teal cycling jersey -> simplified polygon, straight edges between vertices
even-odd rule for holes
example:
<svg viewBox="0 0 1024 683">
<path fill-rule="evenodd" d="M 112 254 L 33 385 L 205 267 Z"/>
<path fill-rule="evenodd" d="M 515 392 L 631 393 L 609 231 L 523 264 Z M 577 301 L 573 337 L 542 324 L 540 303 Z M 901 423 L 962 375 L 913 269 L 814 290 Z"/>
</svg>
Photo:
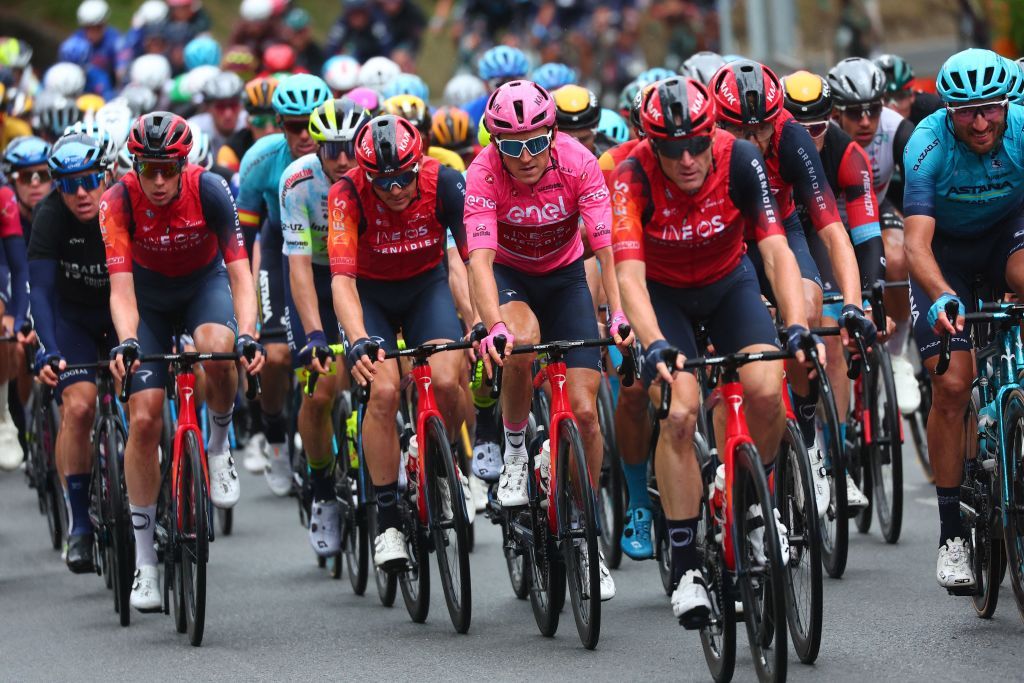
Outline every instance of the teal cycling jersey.
<svg viewBox="0 0 1024 683">
<path fill-rule="evenodd" d="M 936 111 L 921 121 L 908 142 L 904 155 L 904 165 L 906 178 L 904 201 L 905 216 L 924 215 L 936 219 L 936 232 L 960 238 L 983 234 L 1019 209 L 1024 202 L 1024 106 L 1009 104 L 1006 130 L 1001 141 L 987 154 L 978 154 L 956 139 L 945 110 Z"/>
<path fill-rule="evenodd" d="M 327 252 L 328 220 L 327 210 L 328 194 L 331 185 L 316 154 L 310 154 L 300 158 L 288 165 L 279 181 L 281 224 L 283 235 L 283 252 L 285 256 L 300 255 L 312 257 L 312 264 L 329 266 L 329 257 Z"/>
<path fill-rule="evenodd" d="M 237 202 L 240 223 L 245 227 L 259 228 L 263 218 L 267 218 L 272 227 L 280 226 L 281 210 L 279 200 L 279 183 L 287 168 L 294 160 L 285 138 L 283 134 L 271 134 L 256 141 L 243 157 L 239 173 L 241 180 Z"/>
</svg>

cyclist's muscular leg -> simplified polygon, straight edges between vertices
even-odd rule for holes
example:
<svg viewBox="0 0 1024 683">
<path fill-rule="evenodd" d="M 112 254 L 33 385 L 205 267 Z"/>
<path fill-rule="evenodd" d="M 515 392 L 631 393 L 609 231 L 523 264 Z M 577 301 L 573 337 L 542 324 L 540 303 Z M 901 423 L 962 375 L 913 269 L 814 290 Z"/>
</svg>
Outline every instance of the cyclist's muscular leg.
<svg viewBox="0 0 1024 683">
<path fill-rule="evenodd" d="M 449 436 L 449 440 L 453 442 L 460 430 L 465 409 L 467 395 L 462 388 L 466 385 L 465 356 L 461 353 L 440 353 L 430 357 L 429 362 L 431 370 L 432 386 L 439 409 L 443 417 Z M 427 343 L 441 343 L 452 340 L 436 339 Z"/>
<path fill-rule="evenodd" d="M 845 420 L 849 410 L 850 400 L 850 381 L 847 375 L 847 364 L 840 336 L 824 336 L 827 358 L 828 362 L 826 370 L 833 392 L 834 401 L 838 415 L 841 421 Z M 837 326 L 837 320 L 830 318 L 823 318 L 822 322 L 823 326 Z"/>
<path fill-rule="evenodd" d="M 672 386 L 672 394 L 668 417 L 662 421 L 655 457 L 655 472 L 666 519 L 687 520 L 696 517 L 699 511 L 701 495 L 701 481 L 699 468 L 694 451 L 693 439 L 696 427 L 698 399 L 698 387 L 695 376 L 688 372 L 680 372 L 676 376 Z M 660 400 L 661 384 L 653 384 L 649 390 L 650 400 L 657 405 Z"/>
<path fill-rule="evenodd" d="M 526 421 L 529 415 L 532 390 L 532 379 L 531 367 L 533 356 L 528 353 L 505 357 L 502 381 L 502 409 L 503 419 L 506 424 L 518 424 Z M 540 340 L 539 323 L 527 304 L 517 301 L 512 301 L 501 306 L 501 314 L 508 328 L 515 336 L 516 345 L 537 344 Z"/>
<path fill-rule="evenodd" d="M 150 506 L 156 503 L 160 482 L 160 467 L 157 457 L 157 450 L 162 428 L 162 410 L 165 392 L 161 389 L 147 389 L 133 392 L 130 397 L 129 406 L 131 421 L 125 451 L 125 479 L 130 503 L 137 506 Z"/>
<path fill-rule="evenodd" d="M 619 400 L 615 410 L 615 425 L 617 445 L 621 458 L 626 465 L 638 465 L 646 462 L 648 454 L 651 435 L 651 423 L 648 417 L 649 398 L 641 382 L 636 381 L 629 388 L 620 384 Z"/>
<path fill-rule="evenodd" d="M 934 369 L 938 359 L 937 355 L 923 362 L 931 375 L 932 387 L 932 404 L 927 423 L 927 434 L 929 457 L 933 468 L 936 487 L 957 487 L 961 484 L 963 459 L 963 420 L 970 396 L 975 367 L 971 352 L 956 351 L 951 354 L 949 369 L 942 375 L 934 375 Z"/>
<path fill-rule="evenodd" d="M 86 474 L 90 472 L 92 464 L 92 449 L 90 441 L 90 435 L 96 408 L 97 386 L 91 382 L 76 382 L 65 387 L 62 392 L 61 423 L 56 445 L 57 463 L 62 479 L 66 480 L 69 475 Z"/>
<path fill-rule="evenodd" d="M 331 417 L 334 402 L 339 390 L 339 375 L 323 375 L 318 380 L 313 396 L 303 395 L 301 407 L 298 416 L 298 428 L 310 467 L 314 469 L 329 467 L 333 459 L 332 442 L 334 433 Z"/>
<path fill-rule="evenodd" d="M 363 441 L 367 465 L 374 486 L 393 484 L 397 481 L 400 458 L 399 447 L 395 421 L 400 401 L 398 368 L 396 362 L 388 361 L 378 366 L 377 373 L 372 384 L 370 399 L 364 418 L 362 429 Z"/>
<path fill-rule="evenodd" d="M 600 478 L 600 473 L 603 460 L 603 439 L 597 414 L 596 399 L 601 376 L 598 371 L 588 368 L 568 368 L 567 377 L 570 403 L 578 425 L 586 455 L 591 482 L 596 485 Z"/>
<path fill-rule="evenodd" d="M 270 343 L 265 345 L 266 361 L 261 374 L 261 394 L 260 401 L 264 415 L 278 415 L 283 410 L 289 386 L 291 371 L 291 357 L 287 344 L 281 343 Z"/>
<path fill-rule="evenodd" d="M 234 362 L 229 361 L 204 362 L 203 367 L 207 380 L 207 402 L 211 410 L 222 413 L 231 411 L 237 390 L 237 375 Z M 197 350 L 202 353 L 231 353 L 234 349 L 235 333 L 227 326 L 216 324 L 203 324 L 196 329 L 194 335 Z"/>
</svg>

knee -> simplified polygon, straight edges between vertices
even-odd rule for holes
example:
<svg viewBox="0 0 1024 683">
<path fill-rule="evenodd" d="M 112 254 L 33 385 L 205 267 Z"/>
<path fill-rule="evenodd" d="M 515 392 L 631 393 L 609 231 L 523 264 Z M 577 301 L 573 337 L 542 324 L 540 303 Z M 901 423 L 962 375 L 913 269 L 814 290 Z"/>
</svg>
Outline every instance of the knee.
<svg viewBox="0 0 1024 683">
<path fill-rule="evenodd" d="M 972 386 L 972 378 L 969 374 L 951 372 L 941 375 L 932 376 L 933 392 L 932 406 L 941 412 L 957 416 L 961 415 L 969 399 Z"/>
<path fill-rule="evenodd" d="M 747 414 L 754 416 L 763 421 L 771 421 L 781 414 L 783 407 L 780 387 L 769 382 L 762 382 L 756 387 L 749 389 L 744 386 L 746 408 Z"/>
<path fill-rule="evenodd" d="M 333 397 L 316 391 L 313 396 L 303 396 L 302 409 L 316 415 L 323 415 L 330 412 L 333 405 Z"/>
<path fill-rule="evenodd" d="M 282 367 L 286 368 L 290 366 L 291 361 L 290 352 L 286 344 L 270 344 L 265 347 L 266 357 L 266 365 L 274 367 Z"/>
<path fill-rule="evenodd" d="M 131 421 L 129 434 L 145 443 L 150 443 L 155 444 L 159 439 L 162 428 L 162 416 L 158 407 L 156 410 L 135 406 L 131 411 Z"/>
<path fill-rule="evenodd" d="M 693 438 L 696 428 L 697 415 L 695 406 L 671 406 L 667 416 L 662 423 L 662 431 L 670 440 L 674 444 L 689 442 Z"/>
<path fill-rule="evenodd" d="M 88 428 L 95 416 L 95 401 L 66 391 L 62 399 L 63 403 L 63 418 L 71 425 L 81 428 Z"/>
<path fill-rule="evenodd" d="M 370 402 L 367 410 L 376 417 L 382 419 L 393 419 L 398 409 L 400 397 L 399 389 L 397 384 L 379 378 L 372 383 Z"/>
<path fill-rule="evenodd" d="M 596 406 L 593 401 L 584 406 L 573 410 L 575 416 L 582 432 L 587 434 L 591 434 L 600 429 Z"/>
<path fill-rule="evenodd" d="M 455 372 L 438 373 L 433 378 L 433 388 L 438 401 L 443 405 L 453 406 L 459 403 L 461 388 Z"/>
</svg>

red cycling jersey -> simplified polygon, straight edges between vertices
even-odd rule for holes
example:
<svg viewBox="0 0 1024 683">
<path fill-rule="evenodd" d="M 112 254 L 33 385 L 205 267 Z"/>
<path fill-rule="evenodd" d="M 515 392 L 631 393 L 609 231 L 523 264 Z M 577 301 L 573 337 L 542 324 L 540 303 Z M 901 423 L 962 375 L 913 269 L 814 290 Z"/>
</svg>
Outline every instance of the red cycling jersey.
<svg viewBox="0 0 1024 683">
<path fill-rule="evenodd" d="M 611 179 L 613 215 L 613 247 L 616 261 L 640 260 L 645 262 L 647 278 L 667 286 L 685 288 L 707 286 L 735 270 L 746 250 L 743 233 L 751 230 L 759 241 L 773 235 L 785 235 L 777 207 L 772 197 L 761 157 L 752 144 L 737 140 L 724 131 L 715 130 L 711 166 L 701 188 L 694 194 L 684 192 L 665 176 L 649 143 L 637 145 L 630 156 L 616 168 Z"/>
<path fill-rule="evenodd" d="M 12 187 L 4 185 L 0 185 L 0 238 L 23 236 L 17 199 L 14 191 Z"/>
<path fill-rule="evenodd" d="M 180 176 L 180 190 L 178 196 L 165 206 L 157 207 L 146 197 L 135 174 L 131 172 L 103 194 L 100 205 L 100 224 L 107 255 L 107 267 L 110 274 L 132 272 L 133 264 L 168 277 L 181 277 L 202 270 L 222 254 L 226 263 L 248 258 L 232 196 L 224 180 L 198 166 L 188 164 Z"/>
<path fill-rule="evenodd" d="M 406 209 L 400 212 L 392 211 L 377 197 L 362 168 L 354 168 L 331 187 L 328 197 L 328 251 L 332 275 L 391 281 L 406 280 L 433 268 L 445 257 L 446 227 L 439 218 L 438 183 L 440 164 L 433 158 L 425 157 L 421 160 L 418 181 L 418 195 Z"/>
<path fill-rule="evenodd" d="M 606 181 L 610 185 L 610 179 L 616 167 L 630 155 L 636 147 L 642 140 L 642 138 L 635 138 L 615 146 L 607 150 L 599 158 L 599 164 Z"/>
</svg>

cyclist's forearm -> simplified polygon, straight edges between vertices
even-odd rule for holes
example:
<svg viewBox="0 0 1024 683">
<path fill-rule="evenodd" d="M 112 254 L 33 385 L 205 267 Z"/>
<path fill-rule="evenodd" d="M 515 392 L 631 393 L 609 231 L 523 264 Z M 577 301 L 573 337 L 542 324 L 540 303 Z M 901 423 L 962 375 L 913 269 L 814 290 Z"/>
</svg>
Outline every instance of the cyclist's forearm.
<svg viewBox="0 0 1024 683">
<path fill-rule="evenodd" d="M 601 278 L 604 290 L 605 296 L 611 312 L 622 310 L 622 301 L 620 293 L 618 280 L 616 276 L 614 259 L 611 247 L 604 247 L 593 252 L 599 263 L 601 271 Z"/>
<path fill-rule="evenodd" d="M 110 306 L 112 319 L 119 342 L 131 338 L 136 338 L 138 333 L 139 317 L 134 287 L 134 276 L 130 273 L 115 273 L 110 275 Z"/>
<path fill-rule="evenodd" d="M 36 331 L 42 347 L 48 351 L 57 351 L 55 325 L 54 303 L 56 300 L 56 289 L 55 284 L 57 275 L 58 263 L 51 259 L 37 259 L 29 263 L 32 285 L 30 297 Z"/>
<path fill-rule="evenodd" d="M 944 292 L 954 293 L 953 289 L 945 279 L 936 261 L 931 245 L 935 229 L 935 220 L 925 216 L 908 216 L 905 220 L 905 239 L 904 248 L 912 279 L 922 287 L 934 302 Z"/>
<path fill-rule="evenodd" d="M 333 301 L 336 315 L 349 341 L 355 341 L 369 336 L 366 330 L 364 321 L 355 278 L 344 275 L 335 275 L 332 280 L 332 287 Z"/>
<path fill-rule="evenodd" d="M 862 305 L 860 275 L 855 252 L 847 232 L 840 221 L 829 225 L 823 230 L 818 233 L 826 245 L 837 283 L 839 289 L 843 296 L 845 304 L 852 304 L 859 307 Z"/>
<path fill-rule="evenodd" d="M 239 335 L 246 335 L 255 336 L 256 330 L 257 300 L 254 283 L 250 274 L 248 260 L 240 259 L 227 264 L 227 268 Z"/>
<path fill-rule="evenodd" d="M 615 265 L 615 270 L 621 291 L 622 305 L 637 338 L 643 346 L 648 346 L 654 341 L 665 338 L 657 322 L 646 284 L 645 271 L 643 263 L 639 261 L 624 261 Z"/>
<path fill-rule="evenodd" d="M 459 254 L 457 249 L 453 248 L 447 250 L 448 269 L 449 275 L 448 279 L 450 288 L 457 311 L 467 328 L 471 328 L 477 321 L 475 312 L 472 305 L 468 280 L 468 271 Z"/>
<path fill-rule="evenodd" d="M 472 252 L 468 268 L 472 288 L 473 304 L 481 320 L 489 329 L 502 320 L 499 304 L 497 286 L 493 272 L 494 251 L 481 249 Z"/>
<path fill-rule="evenodd" d="M 762 240 L 759 244 L 762 254 L 766 275 L 771 285 L 784 321 L 788 325 L 799 324 L 807 328 L 808 324 L 806 306 L 803 294 L 800 271 L 795 258 L 784 238 L 776 236 Z"/>
<path fill-rule="evenodd" d="M 315 330 L 323 330 L 322 323 L 319 313 L 319 305 L 314 280 L 311 257 L 304 255 L 289 255 L 288 260 L 290 285 L 294 304 L 304 330 L 308 333 Z"/>
</svg>

